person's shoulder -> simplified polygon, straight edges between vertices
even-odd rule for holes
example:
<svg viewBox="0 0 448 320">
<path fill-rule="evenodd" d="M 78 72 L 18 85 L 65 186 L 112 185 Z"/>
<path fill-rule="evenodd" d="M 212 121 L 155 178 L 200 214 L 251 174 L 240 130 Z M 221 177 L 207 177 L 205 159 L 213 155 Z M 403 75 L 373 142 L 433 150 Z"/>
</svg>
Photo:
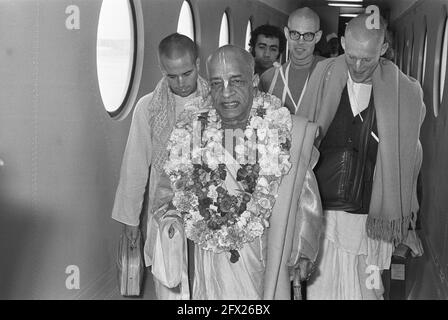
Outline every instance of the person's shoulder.
<svg viewBox="0 0 448 320">
<path fill-rule="evenodd" d="M 271 68 L 267 70 L 260 75 L 259 76 L 259 83 L 258 87 L 263 91 L 268 91 L 268 89 L 273 78 L 274 71 L 274 67 L 271 67 Z"/>
<path fill-rule="evenodd" d="M 271 81 L 274 75 L 275 69 L 275 67 L 274 66 L 264 71 L 260 76 L 259 74 L 260 81 L 268 82 Z"/>
<path fill-rule="evenodd" d="M 260 75 L 260 79 L 263 80 L 267 80 L 271 81 L 277 69 L 281 68 L 285 69 L 287 65 L 287 61 L 283 64 L 276 62 L 273 66 Z"/>
<path fill-rule="evenodd" d="M 149 104 L 152 99 L 153 95 L 153 92 L 152 92 L 145 95 L 138 100 L 134 109 L 133 115 L 134 119 L 136 117 L 148 117 L 149 113 Z"/>
<path fill-rule="evenodd" d="M 384 73 L 394 77 L 398 74 L 398 79 L 399 83 L 400 91 L 403 96 L 407 98 L 407 100 L 413 102 L 407 105 L 407 109 L 409 110 L 413 109 L 412 106 L 416 108 L 413 110 L 420 110 L 425 109 L 423 98 L 423 90 L 421 85 L 418 80 L 406 74 L 393 62 L 385 58 L 381 58 L 380 61 L 381 68 L 382 68 Z"/>
<path fill-rule="evenodd" d="M 388 71 L 389 72 L 394 72 L 398 73 L 401 84 L 399 85 L 407 85 L 412 88 L 419 89 L 421 90 L 421 85 L 419 81 L 411 76 L 405 73 L 392 61 L 388 59 L 382 58 L 381 57 L 380 62 L 380 63 L 383 69 Z"/>
<path fill-rule="evenodd" d="M 332 58 L 327 58 L 320 56 L 315 56 L 316 58 L 312 72 L 312 76 L 322 75 L 323 72 L 332 66 L 338 61 L 343 58 L 340 56 Z"/>
<path fill-rule="evenodd" d="M 334 62 L 337 57 L 333 58 L 328 58 L 323 56 L 317 55 L 315 57 L 315 65 L 318 66 L 327 65 L 332 62 Z"/>
<path fill-rule="evenodd" d="M 136 110 L 138 109 L 142 109 L 146 107 L 147 107 L 153 96 L 153 92 L 151 92 L 141 97 L 136 104 Z"/>
<path fill-rule="evenodd" d="M 283 65 L 278 64 L 280 63 L 275 63 L 273 66 L 260 75 L 260 78 L 261 88 L 265 90 L 266 91 L 270 86 L 276 72 L 278 72 L 278 70 L 280 67 L 284 69 L 286 68 L 286 64 L 288 63 L 284 63 Z"/>
<path fill-rule="evenodd" d="M 317 63 L 324 60 L 328 59 L 328 57 L 323 56 L 319 55 L 315 55 L 315 58 Z"/>
</svg>

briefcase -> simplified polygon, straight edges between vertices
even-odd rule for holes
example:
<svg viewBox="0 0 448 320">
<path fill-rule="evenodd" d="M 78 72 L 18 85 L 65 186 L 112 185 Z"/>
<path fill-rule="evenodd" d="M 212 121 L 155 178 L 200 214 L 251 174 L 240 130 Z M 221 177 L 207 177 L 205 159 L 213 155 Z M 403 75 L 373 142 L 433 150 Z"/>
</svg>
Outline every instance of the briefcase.
<svg viewBox="0 0 448 320">
<path fill-rule="evenodd" d="M 118 257 L 117 262 L 118 266 L 118 282 L 121 296 L 139 296 L 141 291 L 144 269 L 144 262 L 142 257 L 141 234 L 139 230 L 138 237 L 135 243 L 129 240 L 124 233 L 121 236 L 118 249 Z"/>
</svg>

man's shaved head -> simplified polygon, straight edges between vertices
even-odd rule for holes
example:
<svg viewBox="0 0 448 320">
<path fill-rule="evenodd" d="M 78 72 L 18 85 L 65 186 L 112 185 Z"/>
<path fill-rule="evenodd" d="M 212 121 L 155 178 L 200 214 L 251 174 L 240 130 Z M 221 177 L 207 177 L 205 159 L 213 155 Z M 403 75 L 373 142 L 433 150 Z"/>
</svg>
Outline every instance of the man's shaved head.
<svg viewBox="0 0 448 320">
<path fill-rule="evenodd" d="M 287 38 L 290 52 L 290 60 L 295 65 L 301 65 L 312 63 L 315 46 L 320 40 L 323 32 L 320 29 L 320 18 L 313 10 L 307 7 L 303 7 L 296 10 L 289 15 L 287 27 L 284 28 L 285 37 Z M 304 39 L 305 34 L 312 35 L 312 40 L 310 41 Z M 301 35 L 297 40 L 297 34 L 302 34 Z"/>
<path fill-rule="evenodd" d="M 240 65 L 246 66 L 246 71 L 252 75 L 254 68 L 255 63 L 253 58 L 251 54 L 242 48 L 232 45 L 226 45 L 219 48 L 212 54 L 208 58 L 206 63 L 207 75 L 210 76 L 209 72 L 211 64 L 218 64 L 216 63 L 224 64 L 228 61 L 238 62 L 242 64 Z"/>
<path fill-rule="evenodd" d="M 301 20 L 308 20 L 314 23 L 316 31 L 320 29 L 320 19 L 316 12 L 311 9 L 308 7 L 304 7 L 298 9 L 294 11 L 289 15 L 288 22 L 288 26 L 289 26 L 296 21 Z"/>
<path fill-rule="evenodd" d="M 191 94 L 196 90 L 199 66 L 198 50 L 196 45 L 191 39 L 184 35 L 174 33 L 164 38 L 160 43 L 158 49 L 158 55 L 160 68 L 165 77 L 172 92 L 176 95 L 183 97 L 185 97 Z"/>
<path fill-rule="evenodd" d="M 345 35 L 341 40 L 341 44 L 345 51 L 345 58 L 351 77 L 355 82 L 362 83 L 368 83 L 371 81 L 371 77 L 379 62 L 380 56 L 384 54 L 388 48 L 388 44 L 384 42 L 387 24 L 381 17 L 379 27 L 377 30 L 368 22 L 369 15 L 363 14 L 354 18 L 348 23 L 345 31 Z"/>
<path fill-rule="evenodd" d="M 161 40 L 159 44 L 158 50 L 159 60 L 161 57 L 165 57 L 169 59 L 176 59 L 186 55 L 190 56 L 194 63 L 198 57 L 198 49 L 195 43 L 188 37 L 184 35 L 177 33 L 173 33 Z"/>
<path fill-rule="evenodd" d="M 381 16 L 380 20 L 379 29 L 372 28 L 368 28 L 369 23 L 367 20 L 370 15 L 362 14 L 349 21 L 346 27 L 345 34 L 345 38 L 352 37 L 356 41 L 361 42 L 376 41 L 379 45 L 383 44 L 386 32 L 387 26 L 385 21 Z"/>
</svg>

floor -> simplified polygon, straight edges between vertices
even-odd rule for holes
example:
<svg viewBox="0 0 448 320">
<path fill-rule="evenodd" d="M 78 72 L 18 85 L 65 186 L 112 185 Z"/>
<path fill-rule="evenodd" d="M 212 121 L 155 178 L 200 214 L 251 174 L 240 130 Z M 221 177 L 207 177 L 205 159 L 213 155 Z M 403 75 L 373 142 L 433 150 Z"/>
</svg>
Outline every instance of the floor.
<svg viewBox="0 0 448 320">
<path fill-rule="evenodd" d="M 422 239 L 423 246 L 425 253 L 422 257 L 407 257 L 404 262 L 405 266 L 405 281 L 391 280 L 390 271 L 388 270 L 384 271 L 382 277 L 385 288 L 385 292 L 384 296 L 385 300 L 444 300 L 448 299 L 448 288 L 443 287 L 433 263 L 432 262 L 426 242 Z M 108 299 L 115 300 L 156 300 L 152 276 L 150 268 L 146 268 L 142 295 L 135 297 L 125 297 L 121 296 L 117 287 L 108 297 Z"/>
<path fill-rule="evenodd" d="M 151 268 L 146 268 L 143 283 L 143 291 L 140 296 L 136 297 L 122 297 L 119 291 L 118 286 L 116 288 L 113 292 L 108 298 L 108 300 L 156 300 L 156 298 L 152 276 L 150 269 Z"/>
<path fill-rule="evenodd" d="M 385 294 L 383 298 L 393 300 L 448 300 L 448 295 L 447 290 L 442 283 L 431 257 L 430 251 L 424 237 L 420 234 L 420 238 L 422 241 L 424 252 L 423 256 L 419 257 L 412 257 L 410 254 L 405 260 L 405 281 L 391 281 L 390 272 L 389 270 L 383 272 L 383 281 L 385 288 Z"/>
</svg>

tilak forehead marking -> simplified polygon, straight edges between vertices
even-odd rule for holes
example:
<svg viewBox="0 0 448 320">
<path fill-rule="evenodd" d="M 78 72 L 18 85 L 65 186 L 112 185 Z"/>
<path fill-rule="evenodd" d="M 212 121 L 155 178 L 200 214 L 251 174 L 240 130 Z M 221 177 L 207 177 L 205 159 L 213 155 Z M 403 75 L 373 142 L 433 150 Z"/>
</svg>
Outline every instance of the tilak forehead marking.
<svg viewBox="0 0 448 320">
<path fill-rule="evenodd" d="M 227 88 L 228 86 L 228 78 L 231 76 L 227 74 L 227 69 L 228 65 L 227 64 L 226 55 L 224 51 L 222 51 L 218 53 L 218 62 L 221 67 L 219 68 L 218 69 L 220 73 L 219 75 L 224 82 L 224 87 Z"/>
<path fill-rule="evenodd" d="M 213 64 L 214 66 L 214 76 L 221 78 L 222 80 L 226 82 L 225 84 L 227 87 L 227 81 L 233 76 L 237 74 L 240 75 L 245 75 L 247 71 L 250 74 L 250 63 L 245 60 L 244 56 L 238 54 L 238 52 L 222 50 L 218 52 L 214 58 Z"/>
<path fill-rule="evenodd" d="M 220 51 L 218 55 L 218 62 L 221 67 L 222 65 L 222 68 L 219 68 L 219 69 L 221 73 L 220 75 L 223 79 L 225 75 L 227 70 L 227 64 L 226 55 L 224 51 Z"/>
</svg>

